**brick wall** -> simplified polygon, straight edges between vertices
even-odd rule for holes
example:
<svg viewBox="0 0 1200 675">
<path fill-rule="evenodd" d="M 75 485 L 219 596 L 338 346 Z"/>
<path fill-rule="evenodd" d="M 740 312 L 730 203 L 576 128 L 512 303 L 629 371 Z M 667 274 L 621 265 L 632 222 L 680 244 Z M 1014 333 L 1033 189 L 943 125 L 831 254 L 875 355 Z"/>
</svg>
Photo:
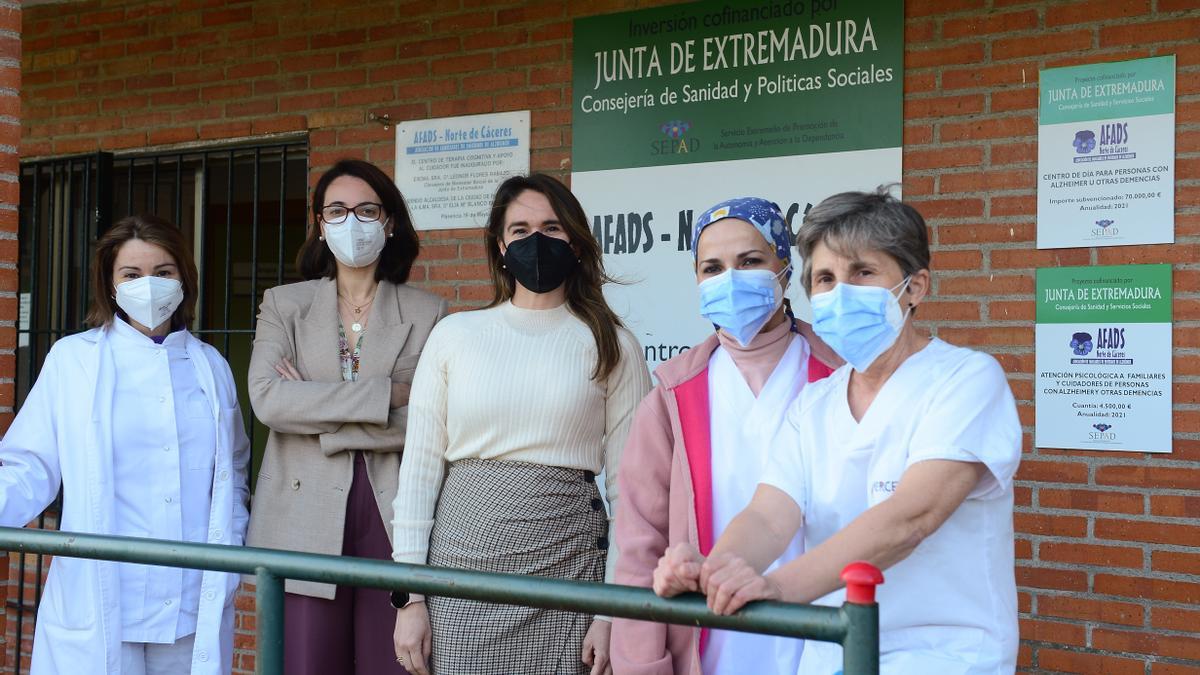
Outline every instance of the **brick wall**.
<svg viewBox="0 0 1200 675">
<path fill-rule="evenodd" d="M 909 2 L 906 23 L 905 192 L 933 223 L 937 305 L 924 318 L 933 319 L 940 337 L 995 353 L 1008 371 L 1027 432 L 1017 491 L 1017 573 L 1022 634 L 1021 665 L 1044 671 L 1165 674 L 1200 672 L 1200 414 L 1198 339 L 1200 262 L 1200 45 L 1200 2 L 1039 2 Z M 1167 456 L 1037 449 L 1032 447 L 1034 272 L 1038 266 L 1172 262 L 1175 272 L 1175 453 Z M 1054 250 L 1035 250 L 1037 89 L 1038 68 L 1174 53 L 1178 56 L 1176 245 Z"/>
<path fill-rule="evenodd" d="M 1020 0 L 909 0 L 906 5 L 905 193 L 928 217 L 934 236 L 937 301 L 921 311 L 930 328 L 945 339 L 994 353 L 1009 372 L 1028 436 L 1017 488 L 1017 550 L 1022 624 L 1021 667 L 1034 671 L 1176 674 L 1200 671 L 1200 327 L 1200 0 L 1092 0 L 1081 2 L 1031 2 Z M 313 176 L 340 156 L 364 157 L 391 169 L 394 132 L 365 121 L 369 111 L 397 120 L 520 109 L 532 109 L 532 166 L 561 175 L 569 174 L 571 18 L 662 3 L 612 0 L 520 2 L 478 0 L 364 1 L 334 0 L 128 2 L 94 0 L 25 10 L 22 157 L 211 141 L 286 132 L 309 132 Z M 1175 453 L 1167 456 L 1047 450 L 1032 448 L 1034 268 L 1045 265 L 1172 263 L 1175 271 Z M 1178 56 L 1176 245 L 1035 251 L 1036 104 L 1038 70 L 1045 67 L 1172 53 Z M 463 307 L 488 298 L 479 230 L 426 233 L 416 280 Z M 252 635 L 239 634 L 239 667 L 252 668 Z M 11 280 L 0 297 L 0 320 L 12 319 Z M 13 230 L 15 220 L 0 210 L 0 232 Z"/>
<path fill-rule="evenodd" d="M 6 428 L 11 419 L 14 393 L 15 357 L 14 349 L 16 344 L 15 321 L 17 317 L 16 276 L 17 250 L 16 246 L 19 156 L 21 104 L 19 94 L 21 79 L 21 9 L 19 1 L 0 0 L 0 428 Z M 7 646 L 4 642 L 6 615 L 0 613 L 0 668 L 6 667 Z M 0 572 L 0 592 L 7 598 L 8 565 L 4 565 Z"/>
</svg>

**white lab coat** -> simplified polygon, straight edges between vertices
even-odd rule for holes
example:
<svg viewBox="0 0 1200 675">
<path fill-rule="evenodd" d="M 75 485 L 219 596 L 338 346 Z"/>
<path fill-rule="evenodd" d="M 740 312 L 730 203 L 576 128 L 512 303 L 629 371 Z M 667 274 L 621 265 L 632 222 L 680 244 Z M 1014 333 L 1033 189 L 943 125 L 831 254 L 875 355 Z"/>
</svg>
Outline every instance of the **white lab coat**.
<svg viewBox="0 0 1200 675">
<path fill-rule="evenodd" d="M 107 329 L 99 328 L 58 340 L 47 356 L 42 371 L 0 446 L 0 525 L 23 526 L 51 504 L 61 485 L 64 493 L 60 530 L 112 534 L 114 514 L 111 410 L 115 385 L 113 359 Z M 36 624 L 31 675 L 121 675 L 121 626 L 118 571 L 116 562 L 56 557 L 51 565 Z M 209 401 L 217 428 L 213 486 L 207 543 L 242 545 L 248 521 L 247 474 L 250 450 L 229 365 L 214 348 L 188 334 L 186 349 L 197 370 L 197 378 Z M 240 578 L 235 574 L 204 571 L 191 673 L 199 675 L 224 675 L 231 671 L 233 640 L 233 600 Z"/>
<path fill-rule="evenodd" d="M 719 539 L 731 520 L 749 504 L 772 454 L 787 449 L 776 448 L 769 442 L 808 380 L 808 347 L 802 336 L 790 334 L 790 345 L 756 397 L 728 352 L 722 347 L 714 351 L 709 368 L 714 524 L 714 539 Z M 705 675 L 722 675 L 738 673 L 796 673 L 805 642 L 799 639 L 730 631 L 712 630 L 701 660 Z M 797 535 L 769 570 L 789 562 L 803 553 L 803 536 Z"/>
</svg>

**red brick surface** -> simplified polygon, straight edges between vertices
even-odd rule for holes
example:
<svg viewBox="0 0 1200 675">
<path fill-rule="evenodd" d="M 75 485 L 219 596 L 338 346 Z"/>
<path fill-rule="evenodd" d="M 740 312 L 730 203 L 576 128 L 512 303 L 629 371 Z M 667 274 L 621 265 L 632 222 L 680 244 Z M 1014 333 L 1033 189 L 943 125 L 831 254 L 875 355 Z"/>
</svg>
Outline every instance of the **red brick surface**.
<svg viewBox="0 0 1200 675">
<path fill-rule="evenodd" d="M 21 2 L 0 0 L 0 186 L 0 272 L 3 276 L 14 275 L 18 256 L 16 237 L 17 211 L 19 194 L 16 188 L 19 172 L 18 148 L 21 135 L 21 101 L 18 93 L 21 86 Z M 14 392 L 16 330 L 14 326 L 18 311 L 15 289 L 0 282 L 0 322 L 5 322 L 0 328 L 0 433 L 7 429 L 12 417 Z M 8 594 L 9 566 L 4 564 L 0 570 L 0 590 L 6 598 Z M 9 650 L 4 642 L 0 660 L 0 669 L 7 668 Z M 7 635 L 7 615 L 0 616 L 0 639 Z"/>
</svg>

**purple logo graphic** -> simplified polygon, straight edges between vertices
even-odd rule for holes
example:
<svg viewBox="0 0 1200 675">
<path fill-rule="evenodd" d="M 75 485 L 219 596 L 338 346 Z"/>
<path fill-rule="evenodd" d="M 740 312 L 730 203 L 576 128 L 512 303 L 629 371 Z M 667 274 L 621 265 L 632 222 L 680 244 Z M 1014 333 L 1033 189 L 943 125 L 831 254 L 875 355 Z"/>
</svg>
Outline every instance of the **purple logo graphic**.
<svg viewBox="0 0 1200 675">
<path fill-rule="evenodd" d="M 1112 428 L 1112 426 L 1104 423 L 1099 423 L 1091 426 L 1097 430 L 1102 433 L 1107 431 Z"/>
<path fill-rule="evenodd" d="M 674 120 L 665 123 L 661 125 L 660 130 L 663 134 L 672 139 L 678 139 L 682 138 L 684 134 L 690 130 L 691 126 L 688 121 Z"/>
<path fill-rule="evenodd" d="M 1115 221 L 1110 219 L 1103 219 L 1095 221 L 1096 225 L 1102 228 L 1107 228 L 1115 223 Z"/>
<path fill-rule="evenodd" d="M 1073 334 L 1072 339 L 1069 345 L 1075 355 L 1080 356 L 1085 356 L 1091 353 L 1093 349 L 1093 340 L 1091 335 L 1086 332 L 1078 332 Z"/>
<path fill-rule="evenodd" d="M 651 155 L 664 156 L 694 153 L 701 150 L 701 140 L 693 135 L 694 129 L 690 122 L 682 120 L 671 120 L 663 123 L 658 127 L 663 137 L 649 143 Z"/>
<path fill-rule="evenodd" d="M 1089 130 L 1083 130 L 1076 133 L 1072 143 L 1077 154 L 1089 154 L 1096 148 L 1096 137 L 1094 132 Z"/>
</svg>

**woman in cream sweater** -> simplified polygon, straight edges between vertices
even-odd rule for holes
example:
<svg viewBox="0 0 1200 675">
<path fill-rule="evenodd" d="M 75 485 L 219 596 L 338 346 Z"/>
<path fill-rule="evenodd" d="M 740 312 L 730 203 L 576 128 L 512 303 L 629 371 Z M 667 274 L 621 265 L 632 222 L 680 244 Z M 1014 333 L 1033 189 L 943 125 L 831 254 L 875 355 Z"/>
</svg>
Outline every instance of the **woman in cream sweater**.
<svg viewBox="0 0 1200 675">
<path fill-rule="evenodd" d="M 615 502 L 618 460 L 635 407 L 649 389 L 649 376 L 636 340 L 607 305 L 600 288 L 607 279 L 580 203 L 558 180 L 538 174 L 506 180 L 497 192 L 485 236 L 495 294 L 487 309 L 453 315 L 438 325 L 430 336 L 414 377 L 407 440 L 394 507 L 394 557 L 400 562 L 595 581 L 610 580 L 615 554 L 609 548 L 608 519 L 594 479 L 603 468 L 610 507 Z M 416 595 L 400 599 L 395 635 L 396 658 L 413 673 L 554 673 L 607 672 L 609 621 L 573 613 L 442 598 L 423 599 Z"/>
</svg>

